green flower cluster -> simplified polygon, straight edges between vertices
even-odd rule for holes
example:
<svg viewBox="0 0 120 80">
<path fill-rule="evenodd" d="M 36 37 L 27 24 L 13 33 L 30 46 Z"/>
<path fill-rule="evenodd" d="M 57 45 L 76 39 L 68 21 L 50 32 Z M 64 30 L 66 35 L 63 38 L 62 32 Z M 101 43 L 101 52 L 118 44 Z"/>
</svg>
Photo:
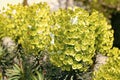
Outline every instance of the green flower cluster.
<svg viewBox="0 0 120 80">
<path fill-rule="evenodd" d="M 71 70 L 78 70 L 83 72 L 88 70 L 93 63 L 93 62 L 92 58 L 97 54 L 95 53 L 99 53 L 99 52 L 105 55 L 110 48 L 112 47 L 113 37 L 113 31 L 111 30 L 111 26 L 107 24 L 107 22 L 104 16 L 96 11 L 94 11 L 91 13 L 79 8 L 75 8 L 72 10 L 73 9 L 63 10 L 61 9 L 53 13 L 51 18 L 52 20 L 52 34 L 54 34 L 54 44 L 52 44 L 51 49 L 52 52 L 51 57 L 50 59 L 52 63 L 58 67 L 61 67 L 63 71 L 64 70 L 70 71 Z"/>
<path fill-rule="evenodd" d="M 1 20 L 2 19 L 0 22 L 0 38 L 5 37 L 5 36 L 12 37 L 14 41 L 15 39 L 17 43 L 22 45 L 23 50 L 24 48 L 24 53 L 28 53 L 37 54 L 40 50 L 44 50 L 47 49 L 49 44 L 51 40 L 50 35 L 50 26 L 49 24 L 50 20 L 49 16 L 50 14 L 50 10 L 49 6 L 45 3 L 41 3 L 39 4 L 35 4 L 31 6 L 14 5 L 13 7 L 13 5 L 9 5 L 9 9 L 4 12 L 3 11 L 0 15 Z"/>
<path fill-rule="evenodd" d="M 51 52 L 50 57 L 50 61 L 55 65 L 58 67 L 62 68 L 62 70 L 68 70 L 66 71 L 74 70 L 78 70 L 82 72 L 87 71 L 93 64 L 93 60 L 92 58 L 98 53 L 100 53 L 106 55 L 108 53 L 112 46 L 113 38 L 113 31 L 111 30 L 111 26 L 107 24 L 107 22 L 104 16 L 96 11 L 94 11 L 90 13 L 80 8 L 77 8 L 65 10 L 61 9 L 50 14 L 50 10 L 48 6 L 44 3 L 39 3 L 41 4 L 35 4 L 31 6 L 26 6 L 18 5 L 10 6 L 10 8 L 6 11 L 1 13 L 0 16 L 1 19 L 0 24 L 0 38 L 6 37 L 6 36 L 10 37 L 14 40 L 15 40 L 18 45 L 20 44 L 21 45 L 24 52 L 25 53 L 33 54 L 37 54 L 42 50 L 48 50 Z"/>
<path fill-rule="evenodd" d="M 120 62 L 119 64 L 120 60 L 120 50 L 118 48 L 114 48 L 110 50 L 109 51 L 110 54 L 108 55 L 109 57 L 108 62 L 104 65 L 101 67 L 100 68 L 97 72 L 94 72 L 93 80 L 119 80 L 120 78 L 120 72 L 119 67 L 120 69 Z"/>
</svg>

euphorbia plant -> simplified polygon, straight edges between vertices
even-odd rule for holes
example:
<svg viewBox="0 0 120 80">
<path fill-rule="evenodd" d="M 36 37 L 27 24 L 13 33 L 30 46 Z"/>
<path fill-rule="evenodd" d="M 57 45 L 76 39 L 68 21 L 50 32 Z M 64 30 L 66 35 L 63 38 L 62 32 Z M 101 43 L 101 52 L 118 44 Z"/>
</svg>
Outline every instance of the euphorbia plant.
<svg viewBox="0 0 120 80">
<path fill-rule="evenodd" d="M 106 64 L 100 67 L 99 70 L 94 72 L 93 80 L 114 80 L 112 79 L 119 80 L 120 78 L 120 72 L 119 67 L 120 69 L 120 62 L 119 64 L 120 60 L 120 50 L 119 49 L 114 47 L 113 49 L 109 50 L 109 55 L 108 53 L 109 58 Z"/>
<path fill-rule="evenodd" d="M 50 11 L 49 6 L 45 3 L 41 3 L 39 4 L 35 4 L 31 6 L 27 6 L 19 5 L 9 6 L 9 9 L 4 12 L 0 14 L 0 16 L 2 20 L 1 22 L 0 20 L 0 32 L 1 30 L 0 34 L 0 38 L 5 37 L 5 36 L 12 37 L 12 39 L 16 41 L 16 42 L 22 46 L 24 53 L 30 54 L 28 53 L 36 54 L 40 51 L 46 49 L 47 49 L 47 48 L 49 44 L 51 39 L 50 38 L 50 24 L 49 26 L 50 18 L 49 20 Z"/>
<path fill-rule="evenodd" d="M 18 5 L 9 5 L 9 8 L 5 11 L 0 13 L 0 19 L 1 17 L 0 26 L 0 39 L 4 39 L 4 37 L 9 37 L 6 39 L 14 40 L 12 41 L 16 43 L 16 50 L 10 53 L 11 52 L 5 52 L 9 54 L 4 54 L 0 60 L 0 64 L 2 64 L 4 71 L 3 80 L 6 74 L 9 80 L 17 79 L 15 80 L 42 80 L 44 79 L 40 79 L 43 69 L 41 68 L 43 61 L 42 63 L 42 58 L 41 53 L 43 55 L 48 48 L 51 40 L 50 33 L 50 11 L 49 6 L 45 3 L 40 3 L 38 4 L 34 4 L 30 6 L 24 6 L 20 4 Z M 12 61 L 12 63 L 8 65 L 6 70 L 6 64 L 7 64 Z M 10 43 L 11 45 L 10 41 L 7 40 L 9 45 Z M 4 43 L 3 47 L 5 45 Z M 46 62 L 45 66 L 47 64 Z M 4 65 L 5 63 L 5 67 Z M 12 56 L 14 57 L 11 57 Z"/>
<path fill-rule="evenodd" d="M 109 52 L 112 47 L 113 37 L 113 32 L 110 25 L 108 25 L 106 20 L 104 16 L 96 11 L 90 12 L 90 13 L 80 8 L 68 9 L 69 10 L 59 9 L 59 10 L 52 13 L 50 13 L 49 7 L 45 4 L 40 3 L 40 4 L 35 5 L 31 6 L 24 6 L 20 5 L 16 6 L 12 6 L 6 11 L 0 14 L 0 18 L 2 19 L 0 22 L 0 38 L 6 37 L 6 36 L 10 37 L 15 41 L 18 46 L 18 51 L 16 52 L 18 60 L 22 63 L 19 65 L 14 64 L 17 68 L 17 66 L 22 68 L 19 69 L 23 70 L 22 69 L 27 72 L 26 70 L 29 70 L 30 72 L 35 74 L 34 70 L 37 70 L 41 67 L 39 67 L 40 62 L 38 58 L 40 52 L 44 51 L 49 50 L 50 54 L 50 60 L 52 64 L 56 66 L 61 68 L 64 71 L 70 71 L 70 75 L 71 74 L 73 74 L 71 72 L 79 72 L 84 73 L 92 69 L 93 66 L 95 61 L 94 59 L 97 54 L 107 55 L 111 55 L 111 53 Z M 32 64 L 38 67 L 36 68 L 38 69 L 34 68 L 33 73 L 31 72 L 33 68 L 28 64 Z M 29 75 L 29 73 L 28 72 L 25 76 Z M 14 74 L 10 75 L 8 76 L 14 76 Z M 26 79 L 23 75 L 22 78 Z M 11 69 L 9 72 L 11 74 Z M 12 70 L 13 72 L 15 69 Z M 36 61 L 33 60 L 38 60 Z"/>
<path fill-rule="evenodd" d="M 62 68 L 62 70 L 72 71 L 76 71 L 78 70 L 81 72 L 85 72 L 89 70 L 92 66 L 94 61 L 93 58 L 99 53 L 106 55 L 108 50 L 111 49 L 113 40 L 113 31 L 111 30 L 111 26 L 107 24 L 107 22 L 104 16 L 96 11 L 94 11 L 90 13 L 82 9 L 78 8 L 74 8 L 72 11 L 72 9 L 64 10 L 61 9 L 53 13 L 52 18 L 52 28 L 53 40 L 54 42 L 51 47 L 52 53 L 51 52 L 51 57 L 50 59 L 52 63 L 58 67 Z"/>
</svg>

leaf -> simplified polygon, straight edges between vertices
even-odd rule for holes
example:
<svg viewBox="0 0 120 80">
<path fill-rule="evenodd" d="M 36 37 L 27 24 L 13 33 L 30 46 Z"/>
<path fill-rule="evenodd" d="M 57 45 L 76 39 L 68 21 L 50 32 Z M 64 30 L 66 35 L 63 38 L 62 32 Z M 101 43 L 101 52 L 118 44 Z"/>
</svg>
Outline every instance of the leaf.
<svg viewBox="0 0 120 80">
<path fill-rule="evenodd" d="M 38 80 L 44 80 L 43 76 L 40 72 L 36 71 L 38 78 Z"/>
</svg>

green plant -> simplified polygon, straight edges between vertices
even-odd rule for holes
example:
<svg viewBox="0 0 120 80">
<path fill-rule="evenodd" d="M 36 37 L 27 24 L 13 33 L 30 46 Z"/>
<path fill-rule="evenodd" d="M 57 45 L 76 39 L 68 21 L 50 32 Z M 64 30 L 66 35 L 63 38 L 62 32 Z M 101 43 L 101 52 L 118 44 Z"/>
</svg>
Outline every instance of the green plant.
<svg viewBox="0 0 120 80">
<path fill-rule="evenodd" d="M 17 64 L 14 64 L 13 69 L 7 69 L 7 74 L 6 75 L 8 76 L 8 80 L 44 80 L 44 78 L 41 72 L 39 71 L 35 71 L 31 73 L 32 69 L 31 71 L 25 70 L 26 71 L 30 72 L 27 74 L 29 74 L 29 78 L 27 75 L 27 78 L 25 73 L 27 72 L 24 72 L 24 70 L 21 66 L 20 68 Z"/>
<path fill-rule="evenodd" d="M 69 71 L 75 71 L 79 70 L 81 72 L 85 72 L 89 70 L 94 63 L 93 64 L 94 60 L 93 59 L 96 54 L 99 53 L 106 55 L 108 50 L 111 49 L 113 40 L 113 31 L 111 30 L 111 26 L 107 24 L 107 22 L 104 16 L 96 11 L 91 12 L 93 13 L 88 13 L 88 12 L 84 10 L 79 8 L 74 8 L 76 9 L 71 10 L 73 9 L 63 10 L 61 9 L 53 13 L 52 18 L 53 22 L 52 23 L 52 28 L 53 40 L 54 42 L 51 47 L 52 52 L 51 55 L 50 59 L 52 63 L 58 67 L 62 68 L 63 72 L 64 70 Z"/>
<path fill-rule="evenodd" d="M 18 5 L 9 5 L 9 9 L 4 12 L 0 13 L 0 19 L 1 17 L 0 26 L 0 39 L 2 39 L 6 37 L 11 38 L 16 45 L 16 50 L 15 50 L 12 52 L 6 51 L 4 48 L 5 52 L 5 53 L 0 60 L 0 66 L 2 66 L 2 70 L 5 72 L 1 72 L 5 75 L 2 75 L 3 77 L 7 75 L 8 79 L 13 80 L 43 80 L 43 69 L 42 68 L 48 64 L 44 65 L 42 64 L 44 63 L 39 63 L 43 61 L 46 63 L 47 60 L 40 59 L 44 56 L 42 52 L 46 51 L 46 55 L 45 53 L 44 55 L 47 56 L 47 50 L 50 44 L 51 39 L 50 34 L 50 18 L 49 20 L 50 13 L 49 6 L 45 3 L 41 3 L 39 4 L 35 4 L 31 6 L 24 6 L 20 4 Z M 7 47 L 3 45 L 5 48 Z M 10 45 L 9 47 L 11 47 Z M 42 79 L 40 79 L 41 77 Z"/>
<path fill-rule="evenodd" d="M 3 53 L 3 49 L 1 45 L 0 47 L 0 60 L 1 60 Z"/>
<path fill-rule="evenodd" d="M 56 76 L 58 76 L 58 78 L 53 78 L 56 79 L 69 79 L 67 80 L 73 79 L 77 80 L 78 79 L 84 79 L 88 74 L 89 78 L 91 78 L 92 68 L 94 64 L 96 55 L 100 53 L 101 54 L 106 56 L 110 56 L 117 55 L 117 57 L 114 56 L 115 60 L 119 58 L 115 51 L 116 51 L 116 48 L 111 50 L 112 46 L 113 38 L 113 30 L 112 30 L 110 25 L 108 25 L 105 17 L 100 13 L 96 11 L 94 11 L 90 13 L 80 8 L 68 9 L 69 10 L 59 9 L 59 10 L 52 13 L 51 14 L 49 8 L 45 3 L 41 3 L 39 4 L 35 4 L 31 6 L 26 6 L 18 5 L 10 6 L 8 10 L 0 14 L 1 21 L 0 22 L 0 39 L 1 39 L 7 36 L 12 38 L 17 46 L 16 47 L 16 51 L 12 53 L 6 52 L 1 59 L 0 64 L 2 64 L 2 68 L 5 74 L 1 76 L 6 76 L 7 74 L 8 79 L 13 80 L 40 80 L 40 78 L 49 77 L 49 79 L 51 79 L 56 75 L 45 75 L 44 72 L 45 70 L 46 72 L 48 67 L 52 67 L 51 69 L 58 70 L 53 68 L 49 62 L 48 58 L 45 57 L 49 57 L 48 52 L 50 52 L 50 60 L 52 64 L 60 68 L 64 71 L 62 75 L 62 70 L 59 70 L 61 74 Z M 111 57 L 109 61 L 112 60 Z M 113 65 L 113 62 L 110 63 Z M 12 54 L 12 59 L 11 57 Z"/>
<path fill-rule="evenodd" d="M 112 17 L 111 14 L 118 12 L 120 12 L 120 4 L 119 6 L 120 2 L 119 0 L 110 0 L 112 1 L 108 0 L 74 0 L 77 2 L 75 3 L 80 2 L 81 2 L 83 7 L 89 11 L 91 11 L 93 9 L 99 10 L 98 11 L 103 13 L 107 18 L 111 18 Z"/>
<path fill-rule="evenodd" d="M 37 54 L 39 51 L 47 49 L 51 39 L 50 38 L 50 27 L 49 23 L 50 21 L 49 16 L 50 11 L 48 5 L 44 3 L 39 3 L 41 4 L 35 4 L 31 6 L 27 7 L 29 6 L 25 6 L 19 5 L 9 6 L 9 9 L 1 14 L 0 14 L 3 20 L 1 21 L 0 22 L 1 25 L 0 26 L 1 27 L 0 30 L 0 32 L 1 30 L 0 35 L 1 33 L 0 38 L 5 37 L 5 36 L 12 37 L 13 40 L 17 42 L 18 46 L 20 44 L 22 47 L 25 54 L 27 53 L 28 54 Z"/>
<path fill-rule="evenodd" d="M 118 48 L 114 48 L 110 50 L 109 53 L 111 53 L 107 56 L 109 56 L 109 58 L 106 64 L 102 66 L 101 66 L 99 70 L 94 72 L 93 80 L 114 80 L 112 79 L 117 80 L 119 80 L 120 78 L 120 70 L 119 69 L 120 65 L 119 61 L 120 63 L 120 50 Z"/>
<path fill-rule="evenodd" d="M 3 50 L 1 46 L 0 47 L 0 61 L 3 55 Z M 2 70 L 0 65 L 0 80 L 2 80 Z"/>
</svg>

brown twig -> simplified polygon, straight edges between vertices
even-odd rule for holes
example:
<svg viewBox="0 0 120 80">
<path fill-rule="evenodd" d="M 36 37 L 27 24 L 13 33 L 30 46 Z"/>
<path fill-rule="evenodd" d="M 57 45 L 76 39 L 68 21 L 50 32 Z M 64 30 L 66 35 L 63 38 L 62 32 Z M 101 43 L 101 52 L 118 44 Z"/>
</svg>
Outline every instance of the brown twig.
<svg viewBox="0 0 120 80">
<path fill-rule="evenodd" d="M 23 6 L 28 6 L 28 1 L 27 0 L 23 0 Z"/>
</svg>

